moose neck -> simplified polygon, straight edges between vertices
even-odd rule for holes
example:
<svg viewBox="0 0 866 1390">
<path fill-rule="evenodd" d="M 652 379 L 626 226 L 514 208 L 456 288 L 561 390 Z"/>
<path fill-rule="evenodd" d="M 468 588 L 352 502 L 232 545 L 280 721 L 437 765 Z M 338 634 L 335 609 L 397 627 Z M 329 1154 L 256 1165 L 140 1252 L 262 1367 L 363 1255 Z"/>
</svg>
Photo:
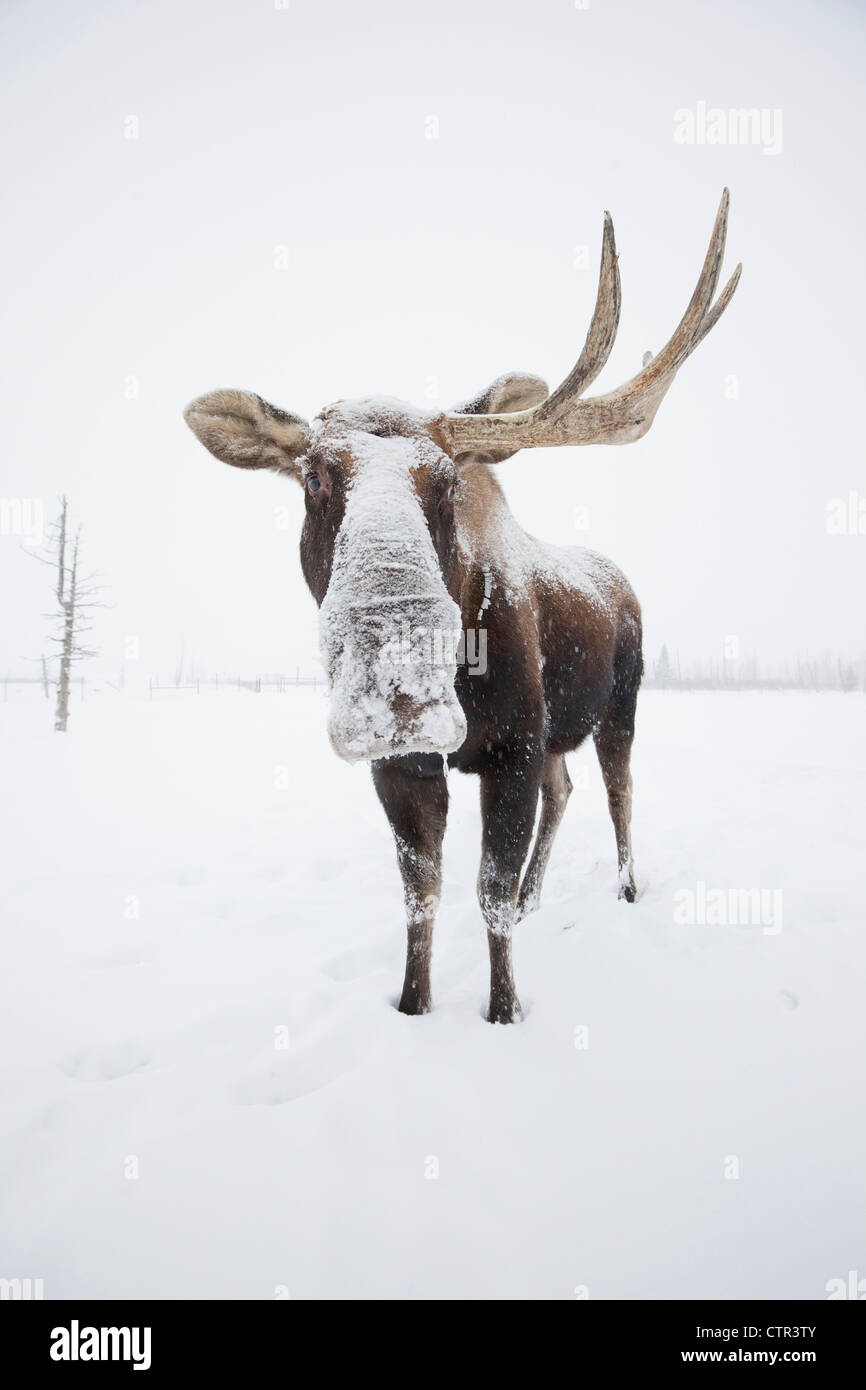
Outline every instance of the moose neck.
<svg viewBox="0 0 866 1390">
<path fill-rule="evenodd" d="M 475 597 L 479 578 L 491 575 L 508 567 L 509 556 L 522 549 L 529 539 L 512 513 L 493 469 L 484 463 L 468 468 L 464 475 L 455 514 L 457 534 L 457 563 L 449 591 L 461 608 L 465 628 L 473 626 L 477 620 Z"/>
</svg>

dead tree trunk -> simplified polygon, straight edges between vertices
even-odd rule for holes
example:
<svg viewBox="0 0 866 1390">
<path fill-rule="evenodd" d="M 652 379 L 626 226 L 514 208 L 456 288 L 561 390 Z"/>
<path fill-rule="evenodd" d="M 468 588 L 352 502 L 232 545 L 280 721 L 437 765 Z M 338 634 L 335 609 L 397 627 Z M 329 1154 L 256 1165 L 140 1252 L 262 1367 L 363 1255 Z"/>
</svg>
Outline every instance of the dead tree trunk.
<svg viewBox="0 0 866 1390">
<path fill-rule="evenodd" d="M 59 645 L 59 664 L 54 729 L 58 732 L 66 732 L 68 725 L 73 665 L 82 659 L 96 654 L 80 645 L 81 635 L 91 630 L 84 618 L 93 607 L 100 606 L 92 597 L 99 589 L 93 584 L 93 576 L 81 576 L 79 563 L 80 547 L 80 527 L 71 540 L 68 503 L 65 495 L 61 500 L 61 513 L 53 528 L 53 537 L 48 555 L 37 557 L 56 568 L 55 594 L 60 631 L 50 639 Z M 43 683 L 48 696 L 47 664 L 43 658 Z"/>
<path fill-rule="evenodd" d="M 55 731 L 65 732 L 68 724 L 72 664 L 74 659 L 77 616 L 76 604 L 78 596 L 77 592 L 79 539 L 77 535 L 73 547 L 71 567 L 66 565 L 65 551 L 66 547 L 66 501 L 64 498 L 64 509 L 61 530 L 61 544 L 59 554 L 59 583 L 58 594 L 63 620 L 56 710 L 55 715 Z"/>
</svg>

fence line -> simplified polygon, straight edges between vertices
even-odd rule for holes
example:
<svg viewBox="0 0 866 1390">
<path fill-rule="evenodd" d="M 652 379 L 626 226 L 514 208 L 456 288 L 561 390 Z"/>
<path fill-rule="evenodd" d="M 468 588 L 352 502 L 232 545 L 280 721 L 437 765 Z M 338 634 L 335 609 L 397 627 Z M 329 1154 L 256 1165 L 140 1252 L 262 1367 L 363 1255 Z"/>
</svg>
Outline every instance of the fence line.
<svg viewBox="0 0 866 1390">
<path fill-rule="evenodd" d="M 154 693 L 168 693 L 180 690 L 194 690 L 197 695 L 201 694 L 202 688 L 209 688 L 215 690 L 244 690 L 260 693 L 264 690 L 271 689 L 279 693 L 295 687 L 304 686 L 318 687 L 325 682 L 317 676 L 302 675 L 298 673 L 294 677 L 278 676 L 269 677 L 257 676 L 251 679 L 246 679 L 240 676 L 229 678 L 217 676 L 192 682 L 162 684 L 158 678 L 148 678 L 149 699 L 153 699 Z"/>
<path fill-rule="evenodd" d="M 853 667 L 821 670 L 804 665 L 799 670 L 780 675 L 757 676 L 753 673 L 740 675 L 713 670 L 682 673 L 656 670 L 651 664 L 642 681 L 642 688 L 650 690 L 684 691 L 792 691 L 866 693 L 866 679 Z M 299 687 L 324 688 L 326 684 L 323 674 L 302 674 L 299 669 L 294 675 L 214 676 L 183 681 L 164 681 L 158 676 L 129 677 L 122 671 L 118 679 L 78 676 L 71 681 L 81 703 L 87 691 L 94 693 L 110 691 L 120 695 L 132 690 L 146 691 L 149 699 L 184 692 L 198 696 L 207 691 L 244 691 L 257 694 L 268 692 L 280 694 Z M 56 680 L 52 677 L 8 675 L 2 678 L 2 702 L 8 703 L 10 686 L 39 686 L 49 700 L 56 689 Z"/>
<path fill-rule="evenodd" d="M 86 690 L 92 694 L 109 691 L 120 696 L 135 690 L 146 693 L 151 702 L 155 697 L 182 692 L 192 692 L 198 696 L 207 691 L 244 691 L 260 694 L 264 692 L 283 693 L 298 687 L 322 688 L 325 684 L 323 676 L 302 674 L 298 671 L 294 676 L 256 676 L 251 678 L 218 676 L 180 682 L 172 681 L 165 682 L 158 677 L 135 677 L 130 680 L 122 673 L 119 679 L 79 676 L 73 677 L 72 686 L 78 693 L 79 702 L 84 700 Z M 56 678 L 7 675 L 1 678 L 3 703 L 8 703 L 10 687 L 39 687 L 49 700 L 56 691 Z"/>
</svg>

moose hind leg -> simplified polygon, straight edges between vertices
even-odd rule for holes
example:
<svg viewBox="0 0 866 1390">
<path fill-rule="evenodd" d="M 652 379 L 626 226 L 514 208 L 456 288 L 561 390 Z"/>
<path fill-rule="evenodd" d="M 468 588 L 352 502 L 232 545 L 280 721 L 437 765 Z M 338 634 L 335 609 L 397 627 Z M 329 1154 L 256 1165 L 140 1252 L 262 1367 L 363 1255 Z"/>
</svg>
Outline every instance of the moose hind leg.
<svg viewBox="0 0 866 1390">
<path fill-rule="evenodd" d="M 595 733 L 596 748 L 607 793 L 609 809 L 615 832 L 618 862 L 619 898 L 633 904 L 636 898 L 631 841 L 632 783 L 630 760 L 634 730 L 605 720 Z"/>
<path fill-rule="evenodd" d="M 404 1014 L 417 1015 L 429 1012 L 431 1007 L 431 962 L 433 929 L 441 891 L 441 853 L 447 815 L 448 793 L 441 758 L 430 755 L 379 760 L 372 765 L 374 784 L 392 828 L 403 885 L 407 925 L 407 955 L 404 982 L 398 1009 Z"/>
<path fill-rule="evenodd" d="M 541 790 L 541 812 L 534 847 L 520 887 L 515 917 L 515 921 L 519 921 L 538 909 L 543 881 L 548 864 L 554 840 L 572 790 L 572 784 L 567 769 L 564 754 L 548 754 L 543 770 Z"/>
<path fill-rule="evenodd" d="M 500 765 L 481 776 L 482 856 L 478 882 L 478 897 L 487 930 L 490 961 L 490 998 L 487 1018 L 490 1023 L 511 1023 L 523 1016 L 513 980 L 511 939 L 521 870 L 531 841 L 539 788 L 540 769 L 524 759 L 516 766 Z"/>
</svg>

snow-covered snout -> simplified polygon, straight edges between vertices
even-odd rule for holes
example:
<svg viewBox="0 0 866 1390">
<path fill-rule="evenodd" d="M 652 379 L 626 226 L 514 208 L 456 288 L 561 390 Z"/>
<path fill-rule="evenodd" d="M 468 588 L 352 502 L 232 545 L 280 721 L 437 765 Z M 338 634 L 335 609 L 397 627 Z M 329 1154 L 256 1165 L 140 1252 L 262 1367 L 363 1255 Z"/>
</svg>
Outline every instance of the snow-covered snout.
<svg viewBox="0 0 866 1390">
<path fill-rule="evenodd" d="M 415 752 L 447 753 L 460 747 L 466 736 L 466 720 L 453 688 L 462 614 L 446 588 L 445 572 L 453 565 L 453 517 L 450 512 L 456 478 L 451 462 L 427 437 L 382 437 L 351 429 L 334 448 L 332 435 L 309 453 L 306 482 L 308 515 L 301 551 L 315 552 L 315 532 L 325 530 L 326 513 L 331 507 L 340 519 L 332 544 L 328 582 L 320 608 L 320 646 L 331 689 L 328 732 L 335 751 L 348 761 L 369 760 Z M 321 565 L 325 558 L 321 544 L 315 559 Z"/>
</svg>

